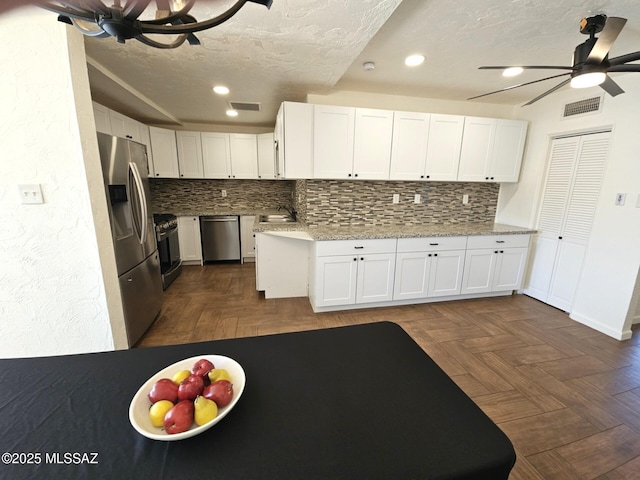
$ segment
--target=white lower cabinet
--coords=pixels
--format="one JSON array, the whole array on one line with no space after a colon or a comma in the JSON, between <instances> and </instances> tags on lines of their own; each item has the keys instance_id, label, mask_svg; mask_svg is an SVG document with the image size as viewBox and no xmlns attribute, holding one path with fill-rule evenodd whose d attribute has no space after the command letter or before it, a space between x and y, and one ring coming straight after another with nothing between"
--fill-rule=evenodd
<instances>
[{"instance_id":1,"label":"white lower cabinet","mask_svg":"<svg viewBox=\"0 0 640 480\"><path fill-rule=\"evenodd\" d=\"M463 281L461 293L466 294L516 290L521 287L528 253L529 235L499 235L497 236L489 236L469 237L465 261Z\"/></svg>"},{"instance_id":2,"label":"white lower cabinet","mask_svg":"<svg viewBox=\"0 0 640 480\"><path fill-rule=\"evenodd\" d=\"M178 234L180 253L183 264L188 265L202 265L202 251L200 227L199 216L180 216L178 219Z\"/></svg>"},{"instance_id":3,"label":"white lower cabinet","mask_svg":"<svg viewBox=\"0 0 640 480\"><path fill-rule=\"evenodd\" d=\"M404 300L453 295L461 294L462 277L465 255L466 237L431 237L423 238L398 239L393 300Z\"/></svg>"},{"instance_id":4,"label":"white lower cabinet","mask_svg":"<svg viewBox=\"0 0 640 480\"><path fill-rule=\"evenodd\" d=\"M240 223L241 251L242 261L255 261L256 252L255 239L255 235L252 230L255 220L255 216L240 216Z\"/></svg>"},{"instance_id":5,"label":"white lower cabinet","mask_svg":"<svg viewBox=\"0 0 640 480\"><path fill-rule=\"evenodd\" d=\"M389 301L393 299L393 288L396 254L396 239L381 239L379 240L351 240L321 241L315 243L315 255L310 282L310 295L313 308Z\"/></svg>"}]
</instances>

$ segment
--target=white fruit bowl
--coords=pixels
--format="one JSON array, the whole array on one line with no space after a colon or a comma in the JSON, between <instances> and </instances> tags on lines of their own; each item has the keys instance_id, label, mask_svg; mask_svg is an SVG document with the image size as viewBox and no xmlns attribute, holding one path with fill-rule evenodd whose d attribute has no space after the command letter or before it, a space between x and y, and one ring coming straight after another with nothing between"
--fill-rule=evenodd
<instances>
[{"instance_id":1,"label":"white fruit bowl","mask_svg":"<svg viewBox=\"0 0 640 480\"><path fill-rule=\"evenodd\" d=\"M174 441L192 437L207 430L224 418L235 405L242 394L246 383L245 373L239 363L228 357L217 355L201 355L179 361L159 371L142 385L131 401L129 409L129 418L132 425L140 434L151 439L165 441ZM149 417L149 409L151 405L148 395L155 383L162 378L170 378L180 370L191 370L194 363L203 358L212 362L216 368L226 369L231 377L234 391L232 401L226 406L219 409L217 417L200 427L193 423L190 429L182 433L172 434L166 433L163 428L153 426Z\"/></svg>"}]
</instances>

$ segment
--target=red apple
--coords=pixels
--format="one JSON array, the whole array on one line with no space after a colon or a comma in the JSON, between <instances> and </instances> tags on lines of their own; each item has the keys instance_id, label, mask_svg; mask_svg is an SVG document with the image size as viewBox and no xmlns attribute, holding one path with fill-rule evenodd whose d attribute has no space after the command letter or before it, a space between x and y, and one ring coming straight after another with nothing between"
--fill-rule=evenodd
<instances>
[{"instance_id":1,"label":"red apple","mask_svg":"<svg viewBox=\"0 0 640 480\"><path fill-rule=\"evenodd\" d=\"M188 430L192 426L194 415L194 405L192 401L184 400L179 402L166 413L164 419L164 427L166 432L170 434L180 433Z\"/></svg>"},{"instance_id":2,"label":"red apple","mask_svg":"<svg viewBox=\"0 0 640 480\"><path fill-rule=\"evenodd\" d=\"M179 400L189 400L193 401L196 397L202 393L204 386L204 382L202 377L197 375L192 374L180 383L180 384L177 388L177 395Z\"/></svg>"},{"instance_id":3,"label":"red apple","mask_svg":"<svg viewBox=\"0 0 640 480\"><path fill-rule=\"evenodd\" d=\"M200 377L206 376L209 371L215 368L213 363L206 359L199 359L193 366L191 373L194 375L202 376Z\"/></svg>"},{"instance_id":4,"label":"red apple","mask_svg":"<svg viewBox=\"0 0 640 480\"><path fill-rule=\"evenodd\" d=\"M162 378L155 383L148 395L149 400L153 403L155 403L161 400L166 400L170 401L175 404L178 400L178 386L170 379L166 378Z\"/></svg>"},{"instance_id":5,"label":"red apple","mask_svg":"<svg viewBox=\"0 0 640 480\"><path fill-rule=\"evenodd\" d=\"M229 404L233 396L233 384L227 380L218 380L205 388L202 394L205 398L212 400L217 404L218 408L221 408Z\"/></svg>"}]
</instances>

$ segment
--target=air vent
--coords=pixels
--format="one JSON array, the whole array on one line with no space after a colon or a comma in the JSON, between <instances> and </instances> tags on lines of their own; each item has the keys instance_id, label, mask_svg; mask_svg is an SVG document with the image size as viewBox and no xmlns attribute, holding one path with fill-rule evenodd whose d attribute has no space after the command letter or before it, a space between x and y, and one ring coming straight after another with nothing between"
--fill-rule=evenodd
<instances>
[{"instance_id":1,"label":"air vent","mask_svg":"<svg viewBox=\"0 0 640 480\"><path fill-rule=\"evenodd\" d=\"M598 96L596 97L590 98L566 104L564 108L563 116L564 118L596 112L600 112L602 101L602 96Z\"/></svg>"},{"instance_id":2,"label":"air vent","mask_svg":"<svg viewBox=\"0 0 640 480\"><path fill-rule=\"evenodd\" d=\"M229 104L232 109L240 111L253 111L257 112L261 111L261 102L236 102L230 101Z\"/></svg>"}]
</instances>

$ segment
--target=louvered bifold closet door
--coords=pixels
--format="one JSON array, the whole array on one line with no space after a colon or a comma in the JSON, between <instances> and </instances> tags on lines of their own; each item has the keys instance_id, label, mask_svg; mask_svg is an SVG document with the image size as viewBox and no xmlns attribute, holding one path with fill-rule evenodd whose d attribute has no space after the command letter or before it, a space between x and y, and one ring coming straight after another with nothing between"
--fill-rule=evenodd
<instances>
[{"instance_id":1,"label":"louvered bifold closet door","mask_svg":"<svg viewBox=\"0 0 640 480\"><path fill-rule=\"evenodd\" d=\"M571 311L574 296L577 288L583 261L596 209L609 148L610 132L606 132L573 137L554 139L551 147L549 169L544 191L538 225L538 234L535 238L533 257L525 293L565 311Z\"/></svg>"},{"instance_id":2,"label":"louvered bifold closet door","mask_svg":"<svg viewBox=\"0 0 640 480\"><path fill-rule=\"evenodd\" d=\"M609 140L610 134L607 132L580 137L581 141L573 183L570 194L567 208L566 217L562 231L563 238L570 239L584 244L588 241L597 205L600 190L604 174L605 162L609 148Z\"/></svg>"}]
</instances>

